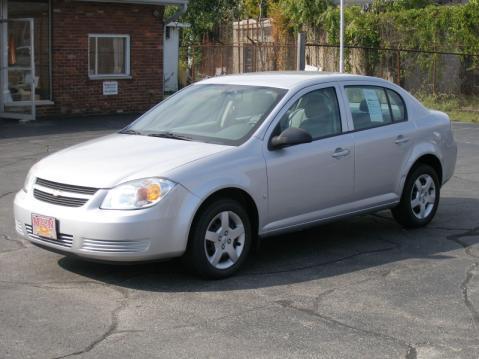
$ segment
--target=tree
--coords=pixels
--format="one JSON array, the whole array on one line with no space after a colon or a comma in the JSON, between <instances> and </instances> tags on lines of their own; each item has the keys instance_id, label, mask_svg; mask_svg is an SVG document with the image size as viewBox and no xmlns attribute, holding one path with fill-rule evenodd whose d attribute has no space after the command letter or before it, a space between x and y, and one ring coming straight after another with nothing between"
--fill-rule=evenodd
<instances>
[{"instance_id":1,"label":"tree","mask_svg":"<svg viewBox=\"0 0 479 359\"><path fill-rule=\"evenodd\" d=\"M209 34L219 27L220 25L239 18L242 10L242 0L190 0L187 11L181 18L181 21L189 23L190 27L185 33L184 39L188 42L200 42L205 35ZM167 12L172 10L166 9Z\"/></svg>"}]
</instances>

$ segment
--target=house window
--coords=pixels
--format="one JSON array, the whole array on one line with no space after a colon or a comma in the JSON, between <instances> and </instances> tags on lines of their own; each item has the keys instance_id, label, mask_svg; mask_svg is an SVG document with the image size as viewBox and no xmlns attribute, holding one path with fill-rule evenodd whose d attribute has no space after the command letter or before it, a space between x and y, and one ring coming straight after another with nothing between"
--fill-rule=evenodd
<instances>
[{"instance_id":1,"label":"house window","mask_svg":"<svg viewBox=\"0 0 479 359\"><path fill-rule=\"evenodd\" d=\"M89 34L89 74L90 78L107 78L130 77L130 37L127 35L116 35L94 34Z\"/></svg>"}]
</instances>

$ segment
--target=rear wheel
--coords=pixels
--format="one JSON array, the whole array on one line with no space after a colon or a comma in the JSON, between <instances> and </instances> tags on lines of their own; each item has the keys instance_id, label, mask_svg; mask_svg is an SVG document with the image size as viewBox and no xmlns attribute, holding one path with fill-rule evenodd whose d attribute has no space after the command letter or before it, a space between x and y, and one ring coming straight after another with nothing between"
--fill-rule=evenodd
<instances>
[{"instance_id":1,"label":"rear wheel","mask_svg":"<svg viewBox=\"0 0 479 359\"><path fill-rule=\"evenodd\" d=\"M393 217L402 225L409 228L416 228L427 225L433 219L438 207L440 195L440 185L437 174L430 165L420 164L413 169L406 180L401 199L400 204L392 210Z\"/></svg>"},{"instance_id":2,"label":"rear wheel","mask_svg":"<svg viewBox=\"0 0 479 359\"><path fill-rule=\"evenodd\" d=\"M243 206L239 202L229 199L221 199L211 203L201 210L196 219L191 230L186 258L189 263L195 272L201 276L211 278L223 278L231 275L238 270L246 258L250 248L252 235L251 230L251 222L247 213Z\"/></svg>"}]
</instances>

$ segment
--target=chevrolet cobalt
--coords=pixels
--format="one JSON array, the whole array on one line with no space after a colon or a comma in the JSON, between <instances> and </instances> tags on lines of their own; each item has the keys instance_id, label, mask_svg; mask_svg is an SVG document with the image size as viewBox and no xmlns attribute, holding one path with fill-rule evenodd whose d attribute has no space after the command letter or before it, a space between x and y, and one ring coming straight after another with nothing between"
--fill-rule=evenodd
<instances>
[{"instance_id":1,"label":"chevrolet cobalt","mask_svg":"<svg viewBox=\"0 0 479 359\"><path fill-rule=\"evenodd\" d=\"M402 88L382 79L355 75L305 72L301 73L261 73L211 78L191 85L162 102L121 131L62 150L43 159L32 167L14 201L16 231L35 244L59 252L102 261L140 261L183 256L197 274L212 278L226 277L237 271L244 262L254 242L261 238L361 213L390 209L399 223L410 228L424 226L433 219L439 204L441 186L453 176L457 151L447 114L428 109Z\"/></svg>"}]
</instances>

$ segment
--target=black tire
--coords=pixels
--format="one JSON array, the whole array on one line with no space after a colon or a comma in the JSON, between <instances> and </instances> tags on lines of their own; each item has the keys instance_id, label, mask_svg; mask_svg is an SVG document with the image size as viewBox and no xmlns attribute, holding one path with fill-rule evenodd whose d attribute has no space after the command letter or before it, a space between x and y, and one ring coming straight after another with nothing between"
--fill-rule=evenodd
<instances>
[{"instance_id":1,"label":"black tire","mask_svg":"<svg viewBox=\"0 0 479 359\"><path fill-rule=\"evenodd\" d=\"M431 166L424 164L417 164L411 171L406 180L399 205L391 210L394 218L403 226L407 228L418 228L427 225L433 218L438 208L440 196L440 185L437 173ZM428 177L432 178L434 184L434 188L430 189L430 193L435 192L435 197L431 204L433 204L429 211L425 211L424 218L419 218L421 210L420 205L413 207L412 202L413 197L417 197L418 192L415 184L417 180L421 181Z\"/></svg>"},{"instance_id":2,"label":"black tire","mask_svg":"<svg viewBox=\"0 0 479 359\"><path fill-rule=\"evenodd\" d=\"M252 239L252 227L251 220L246 210L240 202L230 199L218 199L208 204L202 208L195 218L194 222L190 231L188 246L185 256L186 263L195 274L205 278L214 279L225 278L235 273L241 266L244 262L250 250ZM229 267L220 269L212 265L208 258L205 239L208 228L213 220L223 212L231 212L237 215L240 219L244 228L244 233L243 248L241 253L237 258L236 262ZM222 258L226 258L225 262L229 259L229 255L225 254Z\"/></svg>"}]
</instances>

